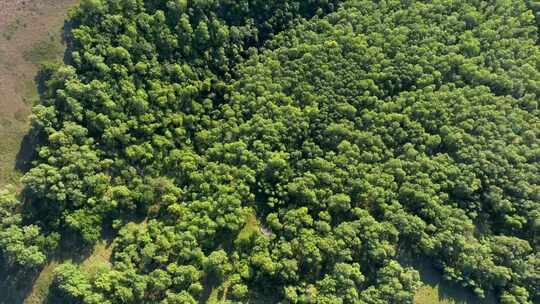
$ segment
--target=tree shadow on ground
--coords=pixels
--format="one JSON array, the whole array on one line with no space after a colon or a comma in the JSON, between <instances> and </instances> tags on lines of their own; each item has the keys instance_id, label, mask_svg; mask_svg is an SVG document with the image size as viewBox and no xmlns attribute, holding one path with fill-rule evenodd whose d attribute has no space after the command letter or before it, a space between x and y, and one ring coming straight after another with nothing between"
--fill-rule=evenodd
<instances>
[{"instance_id":1,"label":"tree shadow on ground","mask_svg":"<svg viewBox=\"0 0 540 304\"><path fill-rule=\"evenodd\" d=\"M18 152L16 156L15 166L15 170L24 174L30 170L32 165L33 160L35 160L37 153L35 148L37 143L35 137L31 133L27 133L23 138Z\"/></svg>"},{"instance_id":2,"label":"tree shadow on ground","mask_svg":"<svg viewBox=\"0 0 540 304\"><path fill-rule=\"evenodd\" d=\"M80 240L75 240L71 245L60 250L59 251L54 258L54 260L61 264L69 261L81 267L85 264L85 262L93 256L93 247L76 248L72 246L82 243ZM60 290L57 290L52 284L48 291L49 291L46 298L44 298L42 304L48 304L71 303L71 299L66 299ZM114 238L114 232L110 231L104 231L100 239L101 241L105 241L105 248L112 251L112 241Z\"/></svg>"},{"instance_id":3,"label":"tree shadow on ground","mask_svg":"<svg viewBox=\"0 0 540 304\"><path fill-rule=\"evenodd\" d=\"M485 299L482 299L475 295L473 291L470 288L464 287L456 283L448 281L443 278L442 272L435 267L435 262L427 258L407 256L409 257L401 257L400 262L404 265L413 268L419 272L420 278L423 283L437 289L439 296L439 300L451 300L456 304L496 304L500 303L497 301L492 293L488 293Z\"/></svg>"},{"instance_id":4,"label":"tree shadow on ground","mask_svg":"<svg viewBox=\"0 0 540 304\"><path fill-rule=\"evenodd\" d=\"M36 158L37 154L36 147L41 141L38 137L37 133L31 129L24 137L16 157L15 169L23 174L29 171L32 167L32 163ZM72 30L74 26L73 22L66 20L62 28L61 39L62 43L65 45L65 49L63 53L63 64L70 64L72 61L73 43ZM46 83L50 76L50 69L47 68L47 64L41 66L38 72L34 78L34 82L38 93L40 104L45 97L46 87Z\"/></svg>"},{"instance_id":5,"label":"tree shadow on ground","mask_svg":"<svg viewBox=\"0 0 540 304\"><path fill-rule=\"evenodd\" d=\"M54 267L47 267L51 265L46 264L39 268L31 271L27 271L19 267L7 267L0 255L0 291L3 291L0 295L0 304L16 304L29 303L33 304L38 302L29 301L34 291L33 289L38 281L41 273L47 268L51 277L54 270L57 265L68 261L80 266L85 261L93 254L93 246L85 245L77 234L70 234L63 237L59 247L49 258L47 263L52 263ZM42 304L51 304L68 303L57 290L51 288L46 296L43 300ZM106 248L111 248L114 237L114 231L105 230L102 235L101 240L106 242ZM45 286L48 288L51 281L47 281Z\"/></svg>"},{"instance_id":6,"label":"tree shadow on ground","mask_svg":"<svg viewBox=\"0 0 540 304\"><path fill-rule=\"evenodd\" d=\"M36 159L37 155L37 147L43 139L39 137L38 132L37 133L32 126L21 142L18 153L17 151L14 169L19 172L23 174L27 173L32 167L32 162ZM50 76L50 69L44 66L42 66L39 70L34 78L34 83L38 93L40 104L45 97L46 86L46 82Z\"/></svg>"},{"instance_id":7,"label":"tree shadow on ground","mask_svg":"<svg viewBox=\"0 0 540 304\"><path fill-rule=\"evenodd\" d=\"M66 46L63 57L63 62L66 64L71 64L72 62L72 53L74 48L72 43L73 39L72 30L74 28L75 24L71 21L66 20L64 23L63 27L62 36L62 43Z\"/></svg>"},{"instance_id":8,"label":"tree shadow on ground","mask_svg":"<svg viewBox=\"0 0 540 304\"><path fill-rule=\"evenodd\" d=\"M21 271L20 269L14 269L6 267L4 263L0 257L0 290L5 292L0 297L0 304L10 304L23 303L24 299L30 292L33 284L29 284L29 282L34 282L37 277L38 271L32 272L30 273Z\"/></svg>"}]
</instances>

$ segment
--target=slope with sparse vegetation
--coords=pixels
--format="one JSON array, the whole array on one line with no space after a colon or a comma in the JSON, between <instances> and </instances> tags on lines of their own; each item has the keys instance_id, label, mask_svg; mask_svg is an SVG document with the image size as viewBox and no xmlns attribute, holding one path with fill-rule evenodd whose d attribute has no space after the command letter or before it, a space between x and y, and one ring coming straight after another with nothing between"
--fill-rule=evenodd
<instances>
[{"instance_id":1,"label":"slope with sparse vegetation","mask_svg":"<svg viewBox=\"0 0 540 304\"><path fill-rule=\"evenodd\" d=\"M14 1L0 1L0 189L7 188L14 192L18 192L21 187L20 178L29 165L33 152L31 136L27 135L30 125L28 117L32 106L39 102L39 98L36 77L40 64L46 62L62 62L64 51L62 28L69 8L75 4L77 0ZM23 274L15 272L11 269L0 268L0 303L4 304L30 303L42 303L47 294L52 279L56 261L51 261L41 270Z\"/></svg>"}]
</instances>

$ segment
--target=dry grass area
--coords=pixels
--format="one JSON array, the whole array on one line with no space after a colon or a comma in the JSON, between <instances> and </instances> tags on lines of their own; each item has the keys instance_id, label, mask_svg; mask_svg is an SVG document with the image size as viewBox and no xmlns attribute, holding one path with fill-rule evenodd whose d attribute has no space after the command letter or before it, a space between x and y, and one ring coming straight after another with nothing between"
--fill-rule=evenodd
<instances>
[{"instance_id":1,"label":"dry grass area","mask_svg":"<svg viewBox=\"0 0 540 304\"><path fill-rule=\"evenodd\" d=\"M69 7L73 6L78 0L0 0L0 187L8 183L17 184L21 174L15 169L23 164L16 164L17 159L22 160L26 158L24 154L32 150L21 149L23 139L29 128L28 117L32 107L39 99L34 79L38 71L39 63L46 61L60 61L63 57L62 30L65 18Z\"/></svg>"}]
</instances>

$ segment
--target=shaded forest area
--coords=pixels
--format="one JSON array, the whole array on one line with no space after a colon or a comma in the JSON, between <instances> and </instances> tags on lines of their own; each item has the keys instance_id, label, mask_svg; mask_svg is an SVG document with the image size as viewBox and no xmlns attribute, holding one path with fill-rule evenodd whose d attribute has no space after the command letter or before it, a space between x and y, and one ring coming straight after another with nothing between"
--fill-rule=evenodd
<instances>
[{"instance_id":1,"label":"shaded forest area","mask_svg":"<svg viewBox=\"0 0 540 304\"><path fill-rule=\"evenodd\" d=\"M430 262L446 280L468 288L480 298L493 295L501 304L531 304L540 302L540 122L540 53L536 13L540 6L532 1L474 1L256 0L84 0L70 15L69 55L64 64L45 64L40 74L45 80L40 103L33 108L31 136L38 142L32 168L24 175L22 196L10 191L0 192L0 251L4 266L24 274L44 265L54 254L76 247L91 248L106 238L112 239L110 262L97 267L63 263L56 268L50 296L62 303L359 303L363 304L410 303L421 283L417 268L403 261L411 255Z\"/></svg>"}]
</instances>

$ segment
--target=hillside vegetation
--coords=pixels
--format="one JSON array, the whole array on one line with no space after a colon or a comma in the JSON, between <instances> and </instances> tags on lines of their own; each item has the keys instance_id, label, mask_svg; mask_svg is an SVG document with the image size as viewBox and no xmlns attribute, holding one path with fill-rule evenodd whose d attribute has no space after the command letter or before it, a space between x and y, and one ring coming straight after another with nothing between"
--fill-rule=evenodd
<instances>
[{"instance_id":1,"label":"hillside vegetation","mask_svg":"<svg viewBox=\"0 0 540 304\"><path fill-rule=\"evenodd\" d=\"M328 303L393 304L412 303L421 282L417 269L402 262L410 255L432 263L445 279L468 288L480 298L492 295L502 304L531 304L540 302L540 113L540 52L534 2L515 1L435 0L431 1L301 0L262 1L258 0L84 0L71 15L70 57L65 64L46 65L41 73L46 80L41 103L33 108L32 135L39 142L33 166L23 178L25 189L21 200L9 191L0 193L0 246L4 263L20 271L30 271L44 264L49 256L72 245L91 247L113 231L112 251L97 263L64 263L56 268L51 293L63 303Z\"/></svg>"},{"instance_id":2,"label":"hillside vegetation","mask_svg":"<svg viewBox=\"0 0 540 304\"><path fill-rule=\"evenodd\" d=\"M61 62L64 54L64 45L62 39L62 27L67 16L66 11L75 4L76 0L9 0L0 2L0 191L9 184L14 185L13 190L18 192L21 188L20 178L29 167L33 153L31 136L25 136L30 128L30 121L29 117L32 106L39 102L38 87L34 81L39 68L39 64L45 61L54 61ZM20 304L26 298L25 304L43 303L34 301L37 297L28 293L44 289L40 287L49 285L39 283L52 277L52 272L46 273L54 268L54 262L49 261L40 274L33 269L23 275L14 269L6 269L0 257L0 304Z\"/></svg>"}]
</instances>

